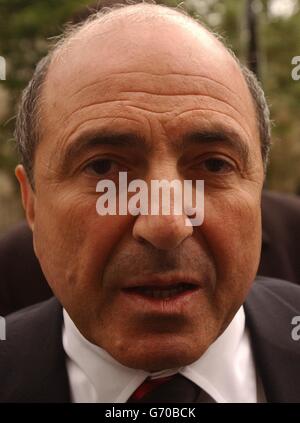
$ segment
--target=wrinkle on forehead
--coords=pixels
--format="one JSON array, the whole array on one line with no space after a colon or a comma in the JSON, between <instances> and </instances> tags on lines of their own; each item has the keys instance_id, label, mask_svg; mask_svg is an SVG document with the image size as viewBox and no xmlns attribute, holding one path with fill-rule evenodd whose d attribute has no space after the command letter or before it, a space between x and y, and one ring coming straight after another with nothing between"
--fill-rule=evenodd
<instances>
[{"instance_id":1,"label":"wrinkle on forehead","mask_svg":"<svg viewBox=\"0 0 300 423\"><path fill-rule=\"evenodd\" d=\"M181 78L194 78L192 79L201 78L205 83L205 81L214 83L221 86L225 90L236 96L241 100L243 99L239 93L233 90L229 87L225 85L221 82L212 78L208 78L207 76L198 74L176 73L158 74L152 73L150 74L146 72L140 71L132 71L130 72L120 72L115 75L111 74L109 78L116 76L116 78L122 78L122 76L130 77L135 78L133 77L144 76L145 80L147 77L156 78L154 77L161 78L166 77L170 79ZM101 84L105 83L105 77L99 80L99 76L94 82L90 82L86 85L73 92L70 97L72 97L82 93L85 89L96 88L101 82ZM184 92L179 92L181 85L178 86L178 91L176 95L187 94ZM152 95L158 94L155 92L151 92L147 91L148 94L154 94ZM160 95L169 95L162 92ZM162 90L164 87L162 84ZM126 91L129 92L134 92L132 91Z\"/></svg>"},{"instance_id":2,"label":"wrinkle on forehead","mask_svg":"<svg viewBox=\"0 0 300 423\"><path fill-rule=\"evenodd\" d=\"M76 108L72 110L72 114L85 108L101 103L101 104L110 103L116 101L125 101L136 100L140 103L142 99L146 103L153 98L160 97L168 105L167 97L173 103L175 97L196 97L204 99L206 98L225 103L226 101L228 107L232 109L240 115L248 113L241 95L220 82L210 78L200 75L175 74L159 75L155 75L144 72L131 72L126 73L111 74L109 78L101 79L86 85L68 96L69 99L73 99L76 103ZM101 93L101 101L97 100L95 94L97 91ZM89 101L92 92L94 101ZM61 118L69 117L67 114ZM122 79L126 76L126 81ZM157 110L158 114L161 111Z\"/></svg>"},{"instance_id":3,"label":"wrinkle on forehead","mask_svg":"<svg viewBox=\"0 0 300 423\"><path fill-rule=\"evenodd\" d=\"M138 111L145 111L150 113L167 114L174 117L181 113L194 109L202 108L203 110L228 111L239 120L243 120L246 116L251 120L247 107L240 95L223 84L210 78L198 75L191 76L184 74L153 75L145 72L141 73L132 73L114 74L86 85L79 90L72 86L68 99L67 108L57 105L50 107L57 116L57 125L60 126L77 118L81 119L83 113L87 116L104 116L110 113L111 107L116 107L114 112L121 112L125 108L134 108ZM254 115L250 126L255 127L257 122Z\"/></svg>"}]
</instances>

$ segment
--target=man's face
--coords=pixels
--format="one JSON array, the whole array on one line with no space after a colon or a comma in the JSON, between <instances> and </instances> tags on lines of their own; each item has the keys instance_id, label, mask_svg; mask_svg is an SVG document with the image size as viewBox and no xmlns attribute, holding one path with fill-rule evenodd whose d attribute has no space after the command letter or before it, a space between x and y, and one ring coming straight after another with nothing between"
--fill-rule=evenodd
<instances>
[{"instance_id":1,"label":"man's face","mask_svg":"<svg viewBox=\"0 0 300 423\"><path fill-rule=\"evenodd\" d=\"M35 250L49 284L84 336L107 351L124 365L150 370L186 365L196 360L224 330L242 303L255 276L260 252L260 197L263 180L263 168L255 112L248 90L235 62L215 40L202 29L170 21L134 22L126 27L121 20L116 31L110 23L85 31L51 66L43 92L42 137L36 151L34 171L35 192L30 192L27 211L33 229ZM110 178L117 183L119 171L128 171L128 180L142 179L149 183L154 179L205 180L205 218L202 226L185 227L184 216L118 215L99 216L96 211L97 181ZM181 293L170 291L167 298L157 298L160 292L180 285L185 289Z\"/></svg>"}]
</instances>

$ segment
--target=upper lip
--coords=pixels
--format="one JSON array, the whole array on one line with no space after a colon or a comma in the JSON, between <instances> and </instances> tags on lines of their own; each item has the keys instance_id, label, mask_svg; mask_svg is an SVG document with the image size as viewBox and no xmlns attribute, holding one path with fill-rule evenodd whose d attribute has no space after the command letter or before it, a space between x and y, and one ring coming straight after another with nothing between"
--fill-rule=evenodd
<instances>
[{"instance_id":1,"label":"upper lip","mask_svg":"<svg viewBox=\"0 0 300 423\"><path fill-rule=\"evenodd\" d=\"M136 278L126 281L122 285L122 289L135 288L143 287L156 288L162 288L166 289L178 284L188 284L197 286L202 287L203 285L199 279L187 274L179 273L178 274L162 275L157 274L146 277L144 276L139 278L135 277Z\"/></svg>"}]
</instances>

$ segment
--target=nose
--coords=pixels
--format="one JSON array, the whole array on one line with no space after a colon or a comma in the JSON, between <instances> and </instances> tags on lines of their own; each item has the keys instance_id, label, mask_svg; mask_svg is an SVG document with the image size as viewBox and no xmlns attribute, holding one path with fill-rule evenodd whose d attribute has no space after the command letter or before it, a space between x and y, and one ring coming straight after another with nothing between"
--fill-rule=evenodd
<instances>
[{"instance_id":1,"label":"nose","mask_svg":"<svg viewBox=\"0 0 300 423\"><path fill-rule=\"evenodd\" d=\"M177 247L188 237L192 235L194 227L185 225L186 216L184 214L180 215L169 214L171 215L139 215L135 222L133 229L133 238L140 242L147 242L153 245L155 248L163 250L169 250Z\"/></svg>"},{"instance_id":2,"label":"nose","mask_svg":"<svg viewBox=\"0 0 300 423\"><path fill-rule=\"evenodd\" d=\"M159 158L158 161L152 164L148 177L148 194L150 195L149 202L148 214L139 214L135 221L132 232L133 238L140 242L146 242L151 244L156 248L162 250L169 250L174 249L180 245L185 239L193 234L193 226L187 224L188 219L185 213L182 183L182 179L178 173L177 166L171 159L167 160L165 156L163 159ZM171 189L164 192L163 187L158 196L157 191L152 192L152 183L160 185L163 182L170 185L172 180L174 191ZM166 194L164 198L169 206L166 211L163 205L163 193ZM152 200L155 205L157 211L152 213ZM182 205L179 210L178 205Z\"/></svg>"}]
</instances>

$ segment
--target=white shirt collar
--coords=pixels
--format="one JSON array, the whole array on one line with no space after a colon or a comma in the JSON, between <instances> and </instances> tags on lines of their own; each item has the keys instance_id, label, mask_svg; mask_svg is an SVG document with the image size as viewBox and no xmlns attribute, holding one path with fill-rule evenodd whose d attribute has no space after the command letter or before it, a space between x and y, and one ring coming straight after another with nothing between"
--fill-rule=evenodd
<instances>
[{"instance_id":1,"label":"white shirt collar","mask_svg":"<svg viewBox=\"0 0 300 423\"><path fill-rule=\"evenodd\" d=\"M217 402L257 402L257 391L256 374L248 332L245 326L245 316L243 307L241 307L227 328L223 333L196 362L184 367L151 374L145 371L129 368L122 365L101 348L89 342L78 330L65 310L63 312L64 317L63 340L64 349L67 355L67 371L69 376L72 398L73 402L94 402L121 403L126 402L131 395L147 376L157 377L179 372L202 388Z\"/></svg>"}]
</instances>

